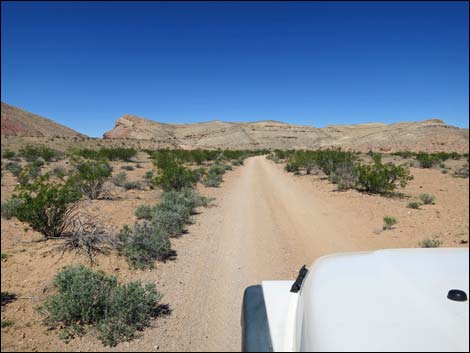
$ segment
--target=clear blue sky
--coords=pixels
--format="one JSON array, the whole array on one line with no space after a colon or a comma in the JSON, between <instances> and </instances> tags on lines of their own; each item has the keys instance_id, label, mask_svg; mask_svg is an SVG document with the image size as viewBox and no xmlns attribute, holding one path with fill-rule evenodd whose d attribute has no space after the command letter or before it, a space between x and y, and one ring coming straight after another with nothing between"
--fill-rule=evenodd
<instances>
[{"instance_id":1,"label":"clear blue sky","mask_svg":"<svg viewBox=\"0 0 470 353\"><path fill-rule=\"evenodd\" d=\"M469 101L469 7L467 2L259 2L198 2L176 3L154 2L37 2L31 3L2 1L2 56L1 69L2 101L50 118L91 136L100 136L114 125L114 121L123 114L133 114L163 122L187 123L212 120L247 121L270 119L321 127L326 125L378 121L389 123L438 117L453 125L468 127Z\"/></svg>"}]
</instances>

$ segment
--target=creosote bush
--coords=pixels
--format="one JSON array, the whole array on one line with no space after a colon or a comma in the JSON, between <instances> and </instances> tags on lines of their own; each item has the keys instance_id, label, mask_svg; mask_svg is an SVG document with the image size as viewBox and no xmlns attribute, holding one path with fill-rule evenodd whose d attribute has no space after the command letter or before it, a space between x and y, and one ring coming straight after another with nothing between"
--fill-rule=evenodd
<instances>
[{"instance_id":1,"label":"creosote bush","mask_svg":"<svg viewBox=\"0 0 470 353\"><path fill-rule=\"evenodd\" d=\"M385 216L383 219L384 223L383 228L383 230L388 230L394 228L392 227L398 223L398 222L395 217L389 216Z\"/></svg>"},{"instance_id":2,"label":"creosote bush","mask_svg":"<svg viewBox=\"0 0 470 353\"><path fill-rule=\"evenodd\" d=\"M53 182L47 182L46 177L40 177L35 182L25 185L19 185L12 199L17 199L16 216L21 221L27 222L31 228L40 232L47 238L61 236L70 224L74 208L73 204L81 198L81 193L73 186L68 183L61 184Z\"/></svg>"},{"instance_id":3,"label":"creosote bush","mask_svg":"<svg viewBox=\"0 0 470 353\"><path fill-rule=\"evenodd\" d=\"M360 164L356 165L356 172L358 180L358 188L361 190L372 193L385 194L390 194L398 186L405 187L409 181L413 179L408 169L401 166L397 166L392 163L383 164L379 161L375 161L374 165L364 165Z\"/></svg>"},{"instance_id":4,"label":"creosote bush","mask_svg":"<svg viewBox=\"0 0 470 353\"><path fill-rule=\"evenodd\" d=\"M46 316L46 321L51 328L64 327L61 338L71 338L76 335L83 335L90 328L95 328L98 337L106 346L114 346L119 342L132 339L137 331L142 330L147 327L154 316L161 297L154 284L142 284L138 282L133 282L126 284L119 284L115 276L108 276L102 272L93 271L83 266L77 266L66 268L57 274L53 281L58 293L47 299L39 310Z\"/></svg>"},{"instance_id":5,"label":"creosote bush","mask_svg":"<svg viewBox=\"0 0 470 353\"><path fill-rule=\"evenodd\" d=\"M197 176L195 172L174 161L169 162L164 164L164 167L159 169L159 172L157 176L154 180L155 185L159 186L165 191L178 190L178 191L184 188L189 188L196 184L197 180Z\"/></svg>"},{"instance_id":6,"label":"creosote bush","mask_svg":"<svg viewBox=\"0 0 470 353\"><path fill-rule=\"evenodd\" d=\"M75 173L70 180L82 193L91 199L97 199L102 194L104 182L112 175L112 168L106 161L85 161L77 164Z\"/></svg>"}]
</instances>

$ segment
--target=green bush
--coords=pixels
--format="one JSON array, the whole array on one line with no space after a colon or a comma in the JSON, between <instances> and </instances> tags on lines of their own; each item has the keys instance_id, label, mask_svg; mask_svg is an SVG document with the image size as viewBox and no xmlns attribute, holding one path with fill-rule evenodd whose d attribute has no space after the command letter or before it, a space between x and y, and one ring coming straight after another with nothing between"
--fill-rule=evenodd
<instances>
[{"instance_id":1,"label":"green bush","mask_svg":"<svg viewBox=\"0 0 470 353\"><path fill-rule=\"evenodd\" d=\"M124 186L127 180L127 175L125 172L121 172L113 176L112 180L114 185L120 187Z\"/></svg>"},{"instance_id":2,"label":"green bush","mask_svg":"<svg viewBox=\"0 0 470 353\"><path fill-rule=\"evenodd\" d=\"M166 165L164 169L160 169L158 176L154 180L155 185L161 187L164 191L179 190L185 188L192 187L197 181L197 174L193 171L186 168L182 165L177 163L170 162L170 163Z\"/></svg>"},{"instance_id":3,"label":"green bush","mask_svg":"<svg viewBox=\"0 0 470 353\"><path fill-rule=\"evenodd\" d=\"M29 163L24 167L22 171L18 177L20 184L25 185L30 183L37 179L41 174L41 170L40 166L34 165L33 163Z\"/></svg>"},{"instance_id":4,"label":"green bush","mask_svg":"<svg viewBox=\"0 0 470 353\"><path fill-rule=\"evenodd\" d=\"M407 207L413 209L419 209L421 205L421 203L416 201L413 201L408 203Z\"/></svg>"},{"instance_id":5,"label":"green bush","mask_svg":"<svg viewBox=\"0 0 470 353\"><path fill-rule=\"evenodd\" d=\"M93 271L83 266L66 268L57 274L54 280L54 284L57 290L57 294L47 299L39 310L46 315L46 322L53 328L60 326L65 328L66 336L80 335L84 333L87 326L95 327L98 333L97 337L106 345L114 346L119 342L132 339L138 330L142 330L149 325L151 319L154 315L161 297L157 291L154 284L143 285L139 282L133 282L126 284L119 284L116 277L108 276L102 272Z\"/></svg>"},{"instance_id":6,"label":"green bush","mask_svg":"<svg viewBox=\"0 0 470 353\"><path fill-rule=\"evenodd\" d=\"M394 225L395 225L399 222L394 217L390 216L385 216L383 219L384 223L383 228L383 230L392 229Z\"/></svg>"},{"instance_id":7,"label":"green bush","mask_svg":"<svg viewBox=\"0 0 470 353\"><path fill-rule=\"evenodd\" d=\"M335 170L329 175L329 181L337 185L338 190L345 190L349 189L356 188L358 183L358 176L357 176L354 164L351 162L344 162L346 163L336 165Z\"/></svg>"},{"instance_id":8,"label":"green bush","mask_svg":"<svg viewBox=\"0 0 470 353\"><path fill-rule=\"evenodd\" d=\"M97 160L103 160L118 161L116 160L125 161L130 161L137 153L136 149L130 148L116 148L102 148L98 150L84 149L78 150L74 153L86 159Z\"/></svg>"},{"instance_id":9,"label":"green bush","mask_svg":"<svg viewBox=\"0 0 470 353\"><path fill-rule=\"evenodd\" d=\"M424 193L423 193L419 195L419 198L423 204L427 205L428 204L434 204L435 202L435 197L432 195Z\"/></svg>"},{"instance_id":10,"label":"green bush","mask_svg":"<svg viewBox=\"0 0 470 353\"><path fill-rule=\"evenodd\" d=\"M128 190L135 189L142 189L142 185L138 182L134 181L128 181L130 182L125 182L123 186L126 191Z\"/></svg>"},{"instance_id":11,"label":"green bush","mask_svg":"<svg viewBox=\"0 0 470 353\"><path fill-rule=\"evenodd\" d=\"M2 158L7 159L14 158L16 155L16 153L12 151L6 150L2 153Z\"/></svg>"},{"instance_id":12,"label":"green bush","mask_svg":"<svg viewBox=\"0 0 470 353\"><path fill-rule=\"evenodd\" d=\"M440 246L443 242L436 237L432 237L434 238L428 238L423 240L418 243L418 246L424 248L436 248Z\"/></svg>"},{"instance_id":13,"label":"green bush","mask_svg":"<svg viewBox=\"0 0 470 353\"><path fill-rule=\"evenodd\" d=\"M5 328L9 327L13 325L13 322L10 320L1 320L1 328Z\"/></svg>"},{"instance_id":14,"label":"green bush","mask_svg":"<svg viewBox=\"0 0 470 353\"><path fill-rule=\"evenodd\" d=\"M8 219L8 220L12 218L17 216L17 210L20 205L24 202L22 199L12 198L1 204L1 214L2 218Z\"/></svg>"},{"instance_id":15,"label":"green bush","mask_svg":"<svg viewBox=\"0 0 470 353\"><path fill-rule=\"evenodd\" d=\"M70 181L84 194L91 199L96 199L102 194L104 182L112 175L112 168L107 162L101 161L84 161L86 162L81 162L76 166L76 170Z\"/></svg>"},{"instance_id":16,"label":"green bush","mask_svg":"<svg viewBox=\"0 0 470 353\"><path fill-rule=\"evenodd\" d=\"M130 165L125 165L121 167L121 169L129 171L131 171L135 169L134 166Z\"/></svg>"},{"instance_id":17,"label":"green bush","mask_svg":"<svg viewBox=\"0 0 470 353\"><path fill-rule=\"evenodd\" d=\"M431 168L438 163L440 159L437 155L433 154L423 153L425 152L421 152L416 155L416 159L418 162L420 167L423 168Z\"/></svg>"},{"instance_id":18,"label":"green bush","mask_svg":"<svg viewBox=\"0 0 470 353\"><path fill-rule=\"evenodd\" d=\"M153 222L144 221L134 223L133 228L125 224L119 235L119 253L126 258L131 267L140 269L149 268L153 268L155 260L162 260L168 257L171 252L171 244L167 232L162 229Z\"/></svg>"},{"instance_id":19,"label":"green bush","mask_svg":"<svg viewBox=\"0 0 470 353\"><path fill-rule=\"evenodd\" d=\"M63 234L70 222L70 218L72 210L72 205L81 198L81 193L74 187L69 184L46 183L46 179L43 176L31 184L23 185L18 186L18 193L13 194L12 199L19 199L16 209L16 215L19 220L26 222L34 229L42 233L46 238L59 236Z\"/></svg>"},{"instance_id":20,"label":"green bush","mask_svg":"<svg viewBox=\"0 0 470 353\"><path fill-rule=\"evenodd\" d=\"M23 169L18 163L14 162L8 162L5 167L5 169L9 171L16 177L18 177L22 171Z\"/></svg>"},{"instance_id":21,"label":"green bush","mask_svg":"<svg viewBox=\"0 0 470 353\"><path fill-rule=\"evenodd\" d=\"M382 194L387 194L393 192L397 186L405 187L409 180L413 179L407 167L397 166L391 163L381 164L383 163L375 161L377 162L371 165L356 164L356 172L358 180L358 185L359 189L368 192Z\"/></svg>"},{"instance_id":22,"label":"green bush","mask_svg":"<svg viewBox=\"0 0 470 353\"><path fill-rule=\"evenodd\" d=\"M42 146L36 147L29 145L28 145L23 148L19 150L19 155L26 159L26 161L31 162L35 162L38 158L42 158L43 160L48 162L51 161L58 156L58 152L49 148Z\"/></svg>"}]
</instances>

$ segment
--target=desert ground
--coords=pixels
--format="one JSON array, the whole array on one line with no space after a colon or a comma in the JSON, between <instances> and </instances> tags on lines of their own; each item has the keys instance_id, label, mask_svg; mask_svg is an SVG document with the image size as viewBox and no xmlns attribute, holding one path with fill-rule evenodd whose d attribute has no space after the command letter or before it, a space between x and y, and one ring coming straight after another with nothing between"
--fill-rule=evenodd
<instances>
[{"instance_id":1,"label":"desert ground","mask_svg":"<svg viewBox=\"0 0 470 353\"><path fill-rule=\"evenodd\" d=\"M320 256L338 252L361 251L389 248L413 248L426 238L435 237L442 241L442 247L468 247L469 227L469 178L455 178L449 173L444 175L438 168L424 169L410 167L414 179L402 191L402 196L386 197L363 193L353 190L341 192L322 175L294 175L285 171L283 163L277 164L263 156L247 158L244 164L225 174L223 182L219 188L197 187L200 194L215 198L210 207L199 209L185 235L171 240L175 256L165 262L157 262L153 270L130 270L125 260L115 254L100 255L95 268L117 276L123 282L138 280L155 283L163 298L164 309L159 317L133 341L119 343L115 348L106 347L90 333L64 342L55 330L48 330L36 309L53 291L52 279L58 271L68 265L80 263L88 265L86 257L58 250L61 240L40 241L42 236L17 219L1 220L1 246L2 250L1 277L2 292L16 293L17 299L2 307L2 321L9 320L13 324L1 330L1 351L235 351L240 349L240 314L243 291L248 286L265 280L294 279L301 265L309 265ZM110 185L107 199L80 201L80 205L103 223L116 229L135 220L134 211L139 204L156 204L161 196L158 189L126 190ZM141 180L146 172L155 169L145 153L138 153L139 167L127 172L129 180ZM17 180L5 170L2 177L1 202L10 198ZM422 192L436 196L435 204L422 206L418 209L407 208L407 203ZM383 217L387 215L395 216L399 223L391 229L382 230ZM111 162L115 175L125 165L137 163ZM450 161L450 167L457 167L460 161ZM57 162L67 167L67 159ZM53 168L54 162L44 168Z\"/></svg>"}]
</instances>

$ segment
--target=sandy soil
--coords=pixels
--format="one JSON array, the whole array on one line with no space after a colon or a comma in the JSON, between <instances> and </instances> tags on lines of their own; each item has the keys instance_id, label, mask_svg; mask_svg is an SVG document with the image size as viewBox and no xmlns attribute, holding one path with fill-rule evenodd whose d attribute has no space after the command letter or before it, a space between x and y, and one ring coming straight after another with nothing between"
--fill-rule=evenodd
<instances>
[{"instance_id":1,"label":"sandy soil","mask_svg":"<svg viewBox=\"0 0 470 353\"><path fill-rule=\"evenodd\" d=\"M157 264L156 270L130 271L123 260L115 256L101 257L99 267L107 272L116 274L124 281L132 280L153 281L164 296L163 302L170 304L171 314L159 318L138 338L109 350L90 335L65 343L57 338L57 332L46 330L34 309L50 291L53 275L63 266L85 260L68 254L62 258L48 253L52 245L48 243L24 243L25 238L34 238L34 232L30 231L25 236L21 222L2 220L2 251L11 255L2 265L2 291L11 291L22 297L2 309L2 319L14 320L13 327L2 329L2 351L39 350L93 351L98 350L129 351L235 351L240 349L240 315L242 295L246 286L270 279L294 279L301 265L311 263L320 256L336 252L369 250L385 248L416 247L419 240L432 236L438 236L446 246L468 246L469 224L469 181L445 175L437 170L411 169L415 178L403 192L407 197L393 199L363 194L354 191L336 192L335 187L318 176L294 176L285 172L282 165L276 164L261 157L247 159L244 166L226 174L221 188L213 189L200 188L202 194L215 197L214 205L197 215L185 236L173 240L173 248L178 253L175 260ZM130 222L136 203L153 203L158 197L157 191L139 191L135 196L118 201L102 200L93 206L116 222ZM436 195L436 203L414 211L405 207L409 200L423 192ZM394 230L381 231L384 215L393 215L400 221ZM153 192L151 197L144 195Z\"/></svg>"}]
</instances>

